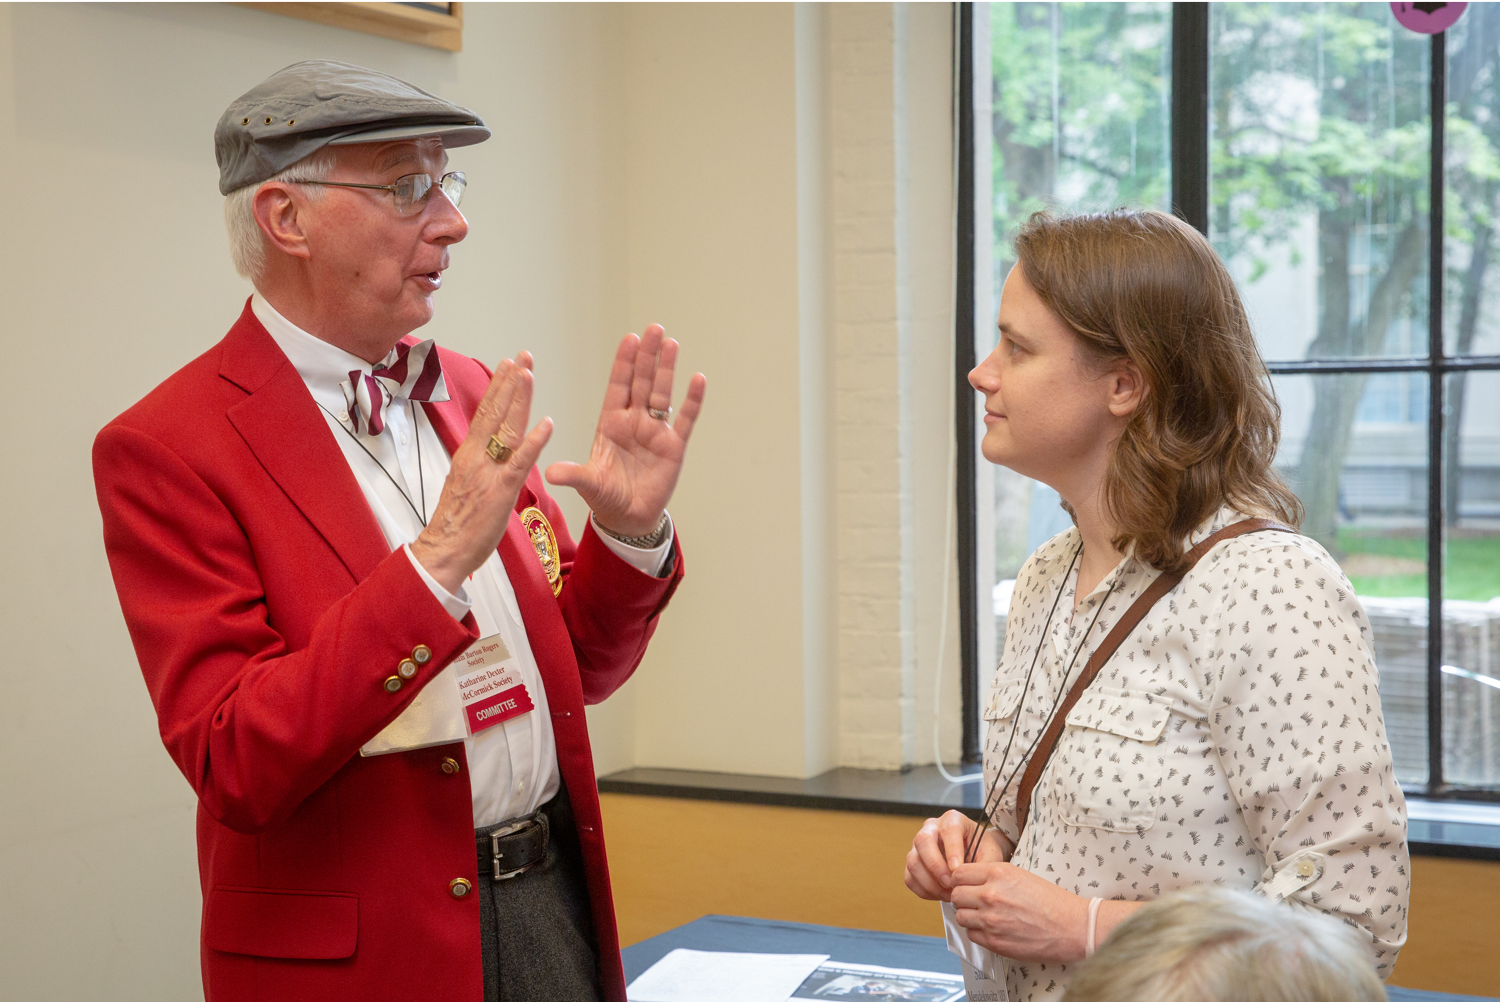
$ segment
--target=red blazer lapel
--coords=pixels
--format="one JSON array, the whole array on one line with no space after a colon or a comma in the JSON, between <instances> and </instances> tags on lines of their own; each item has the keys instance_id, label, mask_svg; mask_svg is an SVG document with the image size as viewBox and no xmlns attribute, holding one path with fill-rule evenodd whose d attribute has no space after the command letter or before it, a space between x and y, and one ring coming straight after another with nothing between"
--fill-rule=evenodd
<instances>
[{"instance_id":1,"label":"red blazer lapel","mask_svg":"<svg viewBox=\"0 0 1500 1002\"><path fill-rule=\"evenodd\" d=\"M220 375L249 393L244 400L228 408L226 415L266 471L329 544L357 582L363 580L391 551L345 458L299 374L247 306L225 340Z\"/></svg>"},{"instance_id":2,"label":"red blazer lapel","mask_svg":"<svg viewBox=\"0 0 1500 1002\"><path fill-rule=\"evenodd\" d=\"M457 393L451 393L453 398L447 401L434 403L430 402L421 404L431 424L451 458L468 434L469 420L464 410L462 401Z\"/></svg>"},{"instance_id":3,"label":"red blazer lapel","mask_svg":"<svg viewBox=\"0 0 1500 1002\"><path fill-rule=\"evenodd\" d=\"M498 551L512 585L528 638L540 672L550 705L559 708L581 708L583 704L582 684L576 671L559 670L571 665L572 642L560 609L537 554L517 513L512 511L507 529L498 546ZM522 487L522 505L535 496L528 487ZM559 754L564 754L560 741Z\"/></svg>"}]
</instances>

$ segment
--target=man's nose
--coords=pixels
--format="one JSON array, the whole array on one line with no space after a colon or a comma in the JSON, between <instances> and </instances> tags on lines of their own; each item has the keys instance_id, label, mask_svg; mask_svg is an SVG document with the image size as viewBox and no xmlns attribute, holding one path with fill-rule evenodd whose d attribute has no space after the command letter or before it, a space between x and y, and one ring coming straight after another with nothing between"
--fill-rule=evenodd
<instances>
[{"instance_id":1,"label":"man's nose","mask_svg":"<svg viewBox=\"0 0 1500 1002\"><path fill-rule=\"evenodd\" d=\"M430 196L427 211L431 218L428 223L431 237L435 242L448 243L455 243L464 239L468 231L467 220L459 210L441 189L435 186Z\"/></svg>"}]
</instances>

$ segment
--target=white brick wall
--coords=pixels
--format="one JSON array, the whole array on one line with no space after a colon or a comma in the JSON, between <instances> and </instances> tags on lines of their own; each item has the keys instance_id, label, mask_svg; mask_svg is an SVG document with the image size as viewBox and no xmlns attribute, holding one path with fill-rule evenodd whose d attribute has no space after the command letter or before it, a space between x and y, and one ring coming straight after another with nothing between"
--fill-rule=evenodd
<instances>
[{"instance_id":1,"label":"white brick wall","mask_svg":"<svg viewBox=\"0 0 1500 1002\"><path fill-rule=\"evenodd\" d=\"M905 84L905 8L900 4L840 4L827 7L830 69L828 136L831 184L836 484L840 764L891 769L913 762L916 663L913 602L909 252L906 245Z\"/></svg>"}]
</instances>

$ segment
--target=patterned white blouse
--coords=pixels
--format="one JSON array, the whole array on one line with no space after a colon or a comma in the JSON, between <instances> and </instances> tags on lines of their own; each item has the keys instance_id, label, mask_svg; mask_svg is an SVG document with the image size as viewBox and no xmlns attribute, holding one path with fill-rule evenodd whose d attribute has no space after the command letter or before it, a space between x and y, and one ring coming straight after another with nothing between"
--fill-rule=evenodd
<instances>
[{"instance_id":1,"label":"patterned white blouse","mask_svg":"<svg viewBox=\"0 0 1500 1002\"><path fill-rule=\"evenodd\" d=\"M1200 882L1243 888L1338 917L1369 935L1377 974L1387 978L1405 939L1410 885L1405 806L1384 728L1368 622L1349 582L1326 551L1306 536L1257 531L1217 544L1136 626L1068 715L1065 729L1032 797L1030 819L1011 861L1083 897L1140 901ZM986 703L985 790L991 790L1003 768L1005 787L991 820L1015 841L1016 790L1027 758L1059 698L1115 623L1158 574L1129 554L1073 611L1081 537L1073 527L1038 548L1018 575L1008 618L1004 652ZM1066 986L1066 964L1006 961L1010 1002L1058 998ZM1225 508L1191 536L1190 544L1245 516Z\"/></svg>"}]
</instances>

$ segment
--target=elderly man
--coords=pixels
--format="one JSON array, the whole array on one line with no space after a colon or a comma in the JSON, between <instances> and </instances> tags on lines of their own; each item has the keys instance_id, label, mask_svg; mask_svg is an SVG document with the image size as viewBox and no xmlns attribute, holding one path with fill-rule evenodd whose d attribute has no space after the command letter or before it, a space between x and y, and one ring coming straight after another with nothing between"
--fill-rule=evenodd
<instances>
[{"instance_id":1,"label":"elderly man","mask_svg":"<svg viewBox=\"0 0 1500 1002\"><path fill-rule=\"evenodd\" d=\"M111 569L167 748L197 793L204 989L208 1000L624 1000L624 987L583 705L604 699L631 675L682 572L682 558L666 508L705 389L695 375L675 423L669 423L676 345L655 325L619 345L589 462L553 464L547 480L576 489L593 513L576 545L533 465L552 430L545 418L527 433L533 378L526 353L495 368L406 336L429 320L451 247L468 232L458 208L467 179L448 169L447 149L485 141L490 133L473 113L382 73L319 60L285 68L230 105L214 135L235 262L257 289L228 335L107 426L94 444L95 475Z\"/></svg>"},{"instance_id":2,"label":"elderly man","mask_svg":"<svg viewBox=\"0 0 1500 1002\"><path fill-rule=\"evenodd\" d=\"M1102 946L1072 971L1066 982L1065 1002L1305 1002L1387 1002L1387 993L1371 964L1367 939L1353 920L1342 922L1294 901L1282 903L1248 891L1203 884L1150 900L1116 926Z\"/></svg>"}]
</instances>

